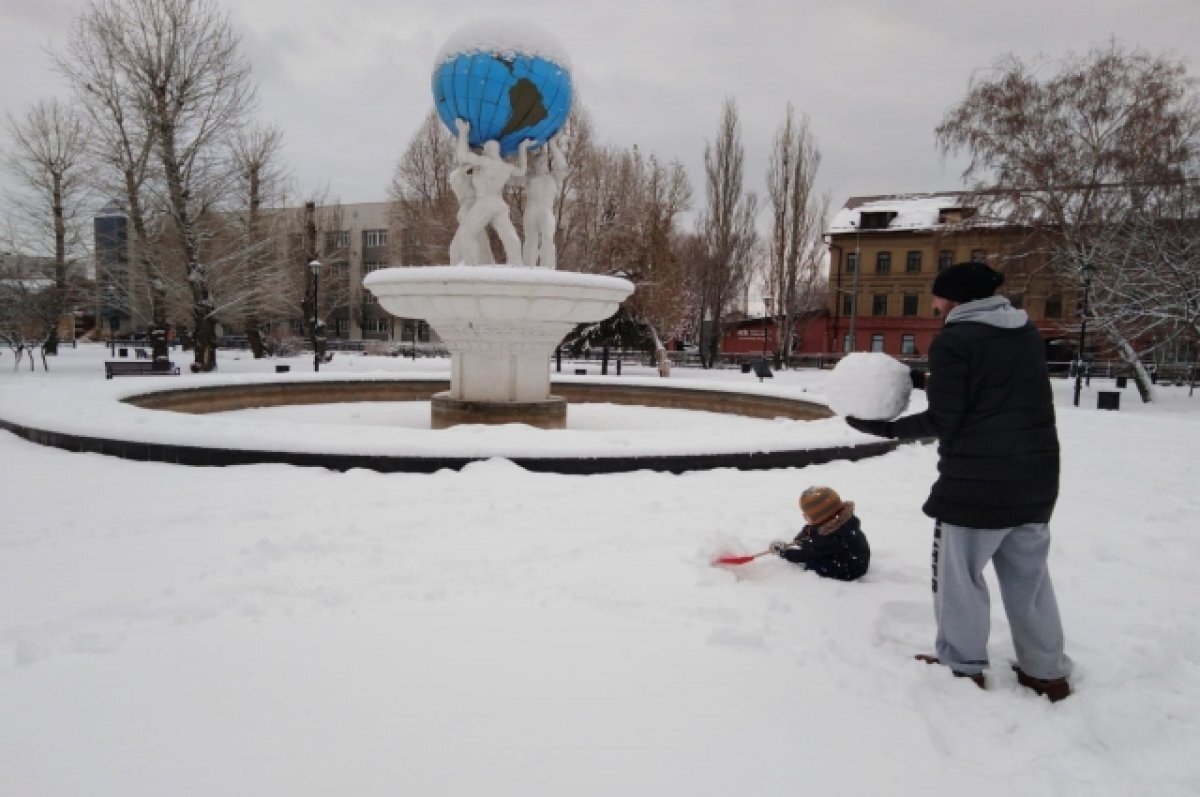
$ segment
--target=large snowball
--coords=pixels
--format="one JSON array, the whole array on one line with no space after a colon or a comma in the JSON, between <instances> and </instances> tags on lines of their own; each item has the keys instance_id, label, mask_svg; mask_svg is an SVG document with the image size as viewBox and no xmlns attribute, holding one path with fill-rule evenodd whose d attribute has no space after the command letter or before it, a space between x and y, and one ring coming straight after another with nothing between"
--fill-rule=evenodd
<instances>
[{"instance_id":1,"label":"large snowball","mask_svg":"<svg viewBox=\"0 0 1200 797\"><path fill-rule=\"evenodd\" d=\"M890 420L898 416L907 407L912 388L912 381L909 367L883 353L852 353L845 356L833 369L826 383L826 397L830 408L839 415L875 420Z\"/></svg>"}]
</instances>

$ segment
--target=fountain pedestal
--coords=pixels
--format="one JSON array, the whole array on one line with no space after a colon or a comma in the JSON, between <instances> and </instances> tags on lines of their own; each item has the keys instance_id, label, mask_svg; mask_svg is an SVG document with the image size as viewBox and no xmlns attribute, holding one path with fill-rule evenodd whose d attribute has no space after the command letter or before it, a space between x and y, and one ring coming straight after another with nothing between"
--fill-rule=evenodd
<instances>
[{"instance_id":1,"label":"fountain pedestal","mask_svg":"<svg viewBox=\"0 0 1200 797\"><path fill-rule=\"evenodd\" d=\"M577 324L600 321L610 316L634 290L633 284L621 278L542 269L504 266L439 266L383 269L370 273L363 282L388 312L402 318L427 320L452 355L451 390L431 397L431 427L436 429L466 423L523 423L543 428L564 428L566 421L566 401L550 394L549 360L557 346Z\"/></svg>"}]
</instances>

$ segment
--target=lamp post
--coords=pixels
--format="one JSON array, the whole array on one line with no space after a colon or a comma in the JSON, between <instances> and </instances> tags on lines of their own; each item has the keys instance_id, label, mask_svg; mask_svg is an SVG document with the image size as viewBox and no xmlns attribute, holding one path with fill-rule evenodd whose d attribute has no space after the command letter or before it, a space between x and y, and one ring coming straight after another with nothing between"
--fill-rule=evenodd
<instances>
[{"instance_id":1,"label":"lamp post","mask_svg":"<svg viewBox=\"0 0 1200 797\"><path fill-rule=\"evenodd\" d=\"M843 256L842 247L829 240L826 244L830 251L831 269L836 276L833 307L833 319L832 338L830 338L827 327L826 340L826 350L830 352L836 351L837 342L839 338L840 328L840 312L843 295L842 282ZM835 248L838 253L836 268L832 264L832 252Z\"/></svg>"},{"instance_id":2,"label":"lamp post","mask_svg":"<svg viewBox=\"0 0 1200 797\"><path fill-rule=\"evenodd\" d=\"M852 281L851 310L849 324L848 339L843 347L844 352L851 352L856 350L856 332L857 328L859 272L861 271L860 230L857 222L851 221L850 224L856 231L855 246L855 264Z\"/></svg>"},{"instance_id":3,"label":"lamp post","mask_svg":"<svg viewBox=\"0 0 1200 797\"><path fill-rule=\"evenodd\" d=\"M1080 319L1080 329L1076 365L1076 377L1074 389L1074 406L1079 407L1083 376L1087 320L1089 309L1089 299L1092 274L1092 263L1086 263L1083 267L1084 280Z\"/></svg>"},{"instance_id":4,"label":"lamp post","mask_svg":"<svg viewBox=\"0 0 1200 797\"><path fill-rule=\"evenodd\" d=\"M319 276L322 264L315 258L308 263L308 268L312 276L312 316L311 331L314 354L313 366L315 372L319 372L320 358L320 348L318 344L319 304Z\"/></svg>"},{"instance_id":5,"label":"lamp post","mask_svg":"<svg viewBox=\"0 0 1200 797\"><path fill-rule=\"evenodd\" d=\"M769 320L772 310L772 301L773 297L765 296L763 298L764 307L763 328L762 351L762 358L765 364L767 358L769 326Z\"/></svg>"},{"instance_id":6,"label":"lamp post","mask_svg":"<svg viewBox=\"0 0 1200 797\"><path fill-rule=\"evenodd\" d=\"M169 359L165 319L165 284L161 278L156 277L151 281L152 297L152 310L153 328L151 332L152 358L154 363L162 363Z\"/></svg>"},{"instance_id":7,"label":"lamp post","mask_svg":"<svg viewBox=\"0 0 1200 797\"><path fill-rule=\"evenodd\" d=\"M120 321L116 305L116 290L114 286L108 285L104 289L105 305L104 309L106 314L110 331L110 347L111 355L114 359L116 355L115 337Z\"/></svg>"}]
</instances>

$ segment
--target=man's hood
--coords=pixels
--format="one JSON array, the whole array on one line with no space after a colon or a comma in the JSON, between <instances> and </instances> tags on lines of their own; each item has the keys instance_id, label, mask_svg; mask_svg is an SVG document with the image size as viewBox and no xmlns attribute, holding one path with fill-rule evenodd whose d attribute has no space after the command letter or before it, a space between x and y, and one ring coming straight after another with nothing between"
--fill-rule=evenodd
<instances>
[{"instance_id":1,"label":"man's hood","mask_svg":"<svg viewBox=\"0 0 1200 797\"><path fill-rule=\"evenodd\" d=\"M1025 311L1012 307L1008 299L1002 296L993 296L960 304L950 311L946 319L946 324L967 322L980 323L1003 329L1015 329L1024 326L1028 321L1028 316Z\"/></svg>"}]
</instances>

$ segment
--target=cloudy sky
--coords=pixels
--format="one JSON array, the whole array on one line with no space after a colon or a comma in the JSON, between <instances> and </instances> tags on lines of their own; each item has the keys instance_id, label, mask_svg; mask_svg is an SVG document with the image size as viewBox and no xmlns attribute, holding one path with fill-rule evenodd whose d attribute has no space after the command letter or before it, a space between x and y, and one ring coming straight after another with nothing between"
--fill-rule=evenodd
<instances>
[{"instance_id":1,"label":"cloudy sky","mask_svg":"<svg viewBox=\"0 0 1200 797\"><path fill-rule=\"evenodd\" d=\"M509 16L532 20L556 36L572 55L578 97L591 111L600 140L641 149L685 164L701 203L703 147L714 135L723 99L734 97L742 116L749 188L762 191L770 143L789 103L809 117L824 159L819 180L837 207L851 195L952 189L959 185L960 161L943 161L934 147L933 129L948 106L961 97L972 74L1009 51L1027 57L1087 50L1115 35L1124 43L1179 56L1200 76L1200 0L635 0L508 0ZM301 193L322 189L344 202L382 201L396 160L432 104L428 78L437 49L461 24L496 15L497 3L458 0L224 0L255 69L261 119L279 124L285 130L287 159ZM68 95L44 51L61 47L82 0L0 0L0 111L17 114L38 97Z\"/></svg>"}]
</instances>

